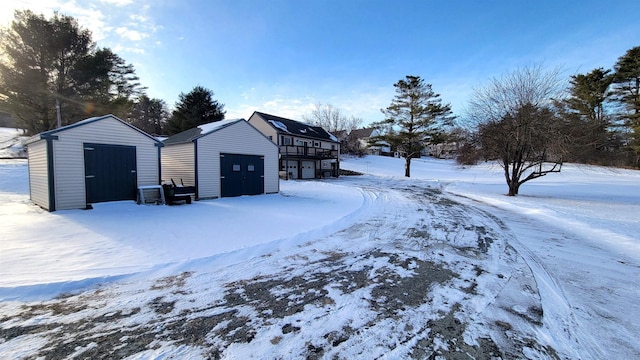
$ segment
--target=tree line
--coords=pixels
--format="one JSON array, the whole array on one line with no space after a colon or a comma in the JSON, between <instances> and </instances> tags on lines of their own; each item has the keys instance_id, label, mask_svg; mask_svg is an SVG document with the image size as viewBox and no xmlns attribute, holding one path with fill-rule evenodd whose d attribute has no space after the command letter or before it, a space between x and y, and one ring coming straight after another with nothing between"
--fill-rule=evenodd
<instances>
[{"instance_id":1,"label":"tree line","mask_svg":"<svg viewBox=\"0 0 640 360\"><path fill-rule=\"evenodd\" d=\"M560 69L545 70L541 65L533 65L512 71L499 78L493 78L485 85L474 90L465 115L455 127L449 103L444 104L437 93L420 76L407 76L394 84L396 95L388 107L381 110L386 119L374 124L383 134L372 139L372 143L384 142L392 146L405 160L405 176L410 177L411 159L419 156L428 143L441 142L455 143L458 147L457 160L460 164L475 164L480 161L497 161L503 169L509 195L514 196L519 193L520 186L526 182L561 170L564 162L640 168L640 46L631 49L619 57L612 70L597 68L585 74L572 75L567 83L560 75Z\"/></svg>"},{"instance_id":2,"label":"tree line","mask_svg":"<svg viewBox=\"0 0 640 360\"><path fill-rule=\"evenodd\" d=\"M419 76L409 75L395 83L396 94L387 108L381 110L386 119L373 124L381 134L371 139L372 143L389 145L405 158L405 176L410 177L411 159L418 157L428 143L454 143L458 145L457 161L462 164L473 164L479 161L497 161L503 167L509 195L517 195L522 183L560 170L564 162L633 167L640 168L640 45L621 55L611 69L597 68L587 73L572 75L567 81L563 80L558 69L546 70L540 65L528 66L489 80L487 84L474 90L466 112L457 126L449 105ZM163 100L148 97L133 67L108 48L99 48L88 30L82 29L74 18L56 13L50 18L27 10L16 11L9 27L0 29L0 113L9 113L28 134L34 134L79 121L91 116L110 113L151 134L171 135L201 124L225 119L224 105L213 98L214 92L202 86L195 86L189 93L181 93L171 113ZM330 105L318 105L307 120L332 131L354 129L362 123L362 119L346 116Z\"/></svg>"},{"instance_id":3,"label":"tree line","mask_svg":"<svg viewBox=\"0 0 640 360\"><path fill-rule=\"evenodd\" d=\"M17 126L30 135L74 123L92 116L110 113L151 134L160 135L171 135L201 124L224 119L224 105L213 99L214 92L202 86L195 86L189 93L181 93L173 111L169 112L168 107L164 100L148 97L135 72L134 67L108 48L101 48L93 41L91 32L80 27L75 18L55 13L51 18L27 10L15 12L13 20L9 26L0 29L0 112L10 114Z\"/></svg>"}]
</instances>

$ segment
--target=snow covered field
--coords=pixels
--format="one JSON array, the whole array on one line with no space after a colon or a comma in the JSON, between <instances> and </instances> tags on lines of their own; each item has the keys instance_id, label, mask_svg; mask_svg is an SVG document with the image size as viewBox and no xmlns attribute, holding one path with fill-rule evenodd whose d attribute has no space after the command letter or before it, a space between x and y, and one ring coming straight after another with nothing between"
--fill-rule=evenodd
<instances>
[{"instance_id":1,"label":"snow covered field","mask_svg":"<svg viewBox=\"0 0 640 360\"><path fill-rule=\"evenodd\" d=\"M180 357L267 358L307 356L357 358L402 358L459 353L475 357L498 356L580 358L640 358L640 312L635 305L640 293L640 171L566 165L561 172L522 185L520 197L508 197L500 168L487 164L462 168L447 160L417 159L412 162L412 179L403 178L403 160L371 156L343 159L341 167L368 175L320 181L281 181L281 194L202 201L180 206L138 206L132 202L98 203L93 210L72 210L47 213L29 203L26 160L0 160L0 357L79 356L146 358ZM187 343L167 335L178 313L193 320L220 316L198 342ZM63 349L50 340L72 331L62 325L113 316L113 329L79 342L80 332L62 337L56 343L73 344ZM156 334L136 350L124 346L137 332ZM289 300L258 306L252 292ZM439 324L464 324L458 333L451 333ZM116 344L109 345L109 335L119 329ZM141 332L148 324L165 329ZM124 351L118 355L104 353L105 349ZM245 319L244 325L232 325L238 318ZM417 290L420 301L408 297ZM231 300L242 294L244 303ZM426 278L435 282L424 289ZM255 287L273 283L263 291ZM395 295L400 306L391 306ZM214 354L201 350L216 347ZM110 328L102 322L95 328Z\"/></svg>"},{"instance_id":2,"label":"snow covered field","mask_svg":"<svg viewBox=\"0 0 640 360\"><path fill-rule=\"evenodd\" d=\"M22 131L18 129L10 128L0 127L0 158L5 158L26 157L26 153L24 152L24 148L21 143L21 140L27 139L27 137L22 135Z\"/></svg>"}]
</instances>

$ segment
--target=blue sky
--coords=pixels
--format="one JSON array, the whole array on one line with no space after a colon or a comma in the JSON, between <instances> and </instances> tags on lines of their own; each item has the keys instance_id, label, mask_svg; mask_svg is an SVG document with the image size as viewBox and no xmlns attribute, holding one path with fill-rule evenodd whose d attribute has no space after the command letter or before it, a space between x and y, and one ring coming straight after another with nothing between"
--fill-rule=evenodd
<instances>
[{"instance_id":1,"label":"blue sky","mask_svg":"<svg viewBox=\"0 0 640 360\"><path fill-rule=\"evenodd\" d=\"M617 59L629 49L640 45L640 1L562 1L478 1L297 0L144 1L122 0L67 1L63 0L11 0L4 3L0 20L5 26L13 16L13 9L29 9L49 15L55 10L78 19L82 27L90 29L98 46L111 48L127 62L133 64L150 97L164 99L171 108L181 93L186 93L198 85L211 89L227 111L227 118L249 117L254 110L300 120L318 103L331 104L346 114L363 118L365 124L383 119L380 109L388 106L394 95L394 83L408 74L421 76L453 109L455 115L463 115L465 105L474 87L481 87L490 79L531 64L541 63L548 68L561 67L565 76L588 72L597 67L611 68Z\"/></svg>"}]
</instances>

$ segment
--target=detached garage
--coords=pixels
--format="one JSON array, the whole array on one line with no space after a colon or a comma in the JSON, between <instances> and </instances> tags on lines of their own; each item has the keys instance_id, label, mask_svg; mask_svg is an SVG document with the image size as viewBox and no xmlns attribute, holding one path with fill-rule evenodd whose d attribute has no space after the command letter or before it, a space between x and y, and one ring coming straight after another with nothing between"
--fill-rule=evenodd
<instances>
[{"instance_id":1,"label":"detached garage","mask_svg":"<svg viewBox=\"0 0 640 360\"><path fill-rule=\"evenodd\" d=\"M195 186L197 199L208 199L212 198L275 193L279 192L278 163L278 148L274 143L243 119L230 119L201 125L165 139L162 154L163 183L177 182L189 186Z\"/></svg>"},{"instance_id":2,"label":"detached garage","mask_svg":"<svg viewBox=\"0 0 640 360\"><path fill-rule=\"evenodd\" d=\"M125 200L136 200L137 187L145 185L158 185L160 181L160 150L162 143L144 132L111 115L91 118L70 125L38 134L27 141L28 153L30 194L32 202L49 211L68 209L87 208L94 203Z\"/></svg>"}]
</instances>

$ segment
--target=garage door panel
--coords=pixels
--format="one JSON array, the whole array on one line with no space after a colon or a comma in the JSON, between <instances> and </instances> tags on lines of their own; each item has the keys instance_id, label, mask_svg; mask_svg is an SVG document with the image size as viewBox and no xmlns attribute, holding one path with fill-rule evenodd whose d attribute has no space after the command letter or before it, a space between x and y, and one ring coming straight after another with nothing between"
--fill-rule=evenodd
<instances>
[{"instance_id":1,"label":"garage door panel","mask_svg":"<svg viewBox=\"0 0 640 360\"><path fill-rule=\"evenodd\" d=\"M301 171L301 175L303 179L310 179L315 178L315 162L313 161L302 161L301 164L302 168Z\"/></svg>"},{"instance_id":2,"label":"garage door panel","mask_svg":"<svg viewBox=\"0 0 640 360\"><path fill-rule=\"evenodd\" d=\"M94 203L110 201L131 200L135 200L137 183L136 150L135 146L129 146L102 144L84 144L85 178L86 202L90 204Z\"/></svg>"},{"instance_id":3,"label":"garage door panel","mask_svg":"<svg viewBox=\"0 0 640 360\"><path fill-rule=\"evenodd\" d=\"M221 188L221 197L229 197L245 195L255 195L264 193L264 157L256 155L230 154L221 154L220 158Z\"/></svg>"}]
</instances>

